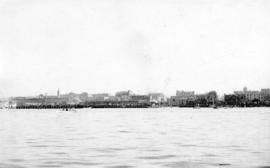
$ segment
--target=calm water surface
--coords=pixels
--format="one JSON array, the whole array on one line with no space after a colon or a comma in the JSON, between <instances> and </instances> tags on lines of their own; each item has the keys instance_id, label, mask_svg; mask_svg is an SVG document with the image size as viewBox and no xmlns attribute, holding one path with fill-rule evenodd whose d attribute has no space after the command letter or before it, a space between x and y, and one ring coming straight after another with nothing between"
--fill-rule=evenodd
<instances>
[{"instance_id":1,"label":"calm water surface","mask_svg":"<svg viewBox=\"0 0 270 168\"><path fill-rule=\"evenodd\" d=\"M0 110L0 168L29 168L66 167L70 168L85 167L124 168L138 167L189 168L203 168L207 167L214 168L220 167L229 168L235 167L270 168L270 108L214 109L157 108L158 109L81 109L76 112L55 110Z\"/></svg>"}]
</instances>

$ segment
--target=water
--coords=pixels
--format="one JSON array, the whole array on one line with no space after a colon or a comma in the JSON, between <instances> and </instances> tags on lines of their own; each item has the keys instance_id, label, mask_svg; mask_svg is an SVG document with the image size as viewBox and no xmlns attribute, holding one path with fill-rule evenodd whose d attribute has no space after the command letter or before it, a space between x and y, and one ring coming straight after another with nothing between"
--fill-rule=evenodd
<instances>
[{"instance_id":1,"label":"water","mask_svg":"<svg viewBox=\"0 0 270 168\"><path fill-rule=\"evenodd\" d=\"M0 168L16 168L31 167L36 168L59 167L77 168L84 167L125 168L134 167L195 168L208 167L213 168L222 167L265 168L270 167L270 108L214 109L157 108L151 109L81 109L76 112L55 110L0 110Z\"/></svg>"}]
</instances>

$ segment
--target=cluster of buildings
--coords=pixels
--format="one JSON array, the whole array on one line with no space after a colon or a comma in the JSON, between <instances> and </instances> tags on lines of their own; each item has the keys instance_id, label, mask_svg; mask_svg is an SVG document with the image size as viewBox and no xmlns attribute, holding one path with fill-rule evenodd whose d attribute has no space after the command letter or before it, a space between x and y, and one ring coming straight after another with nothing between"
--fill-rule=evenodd
<instances>
[{"instance_id":1,"label":"cluster of buildings","mask_svg":"<svg viewBox=\"0 0 270 168\"><path fill-rule=\"evenodd\" d=\"M234 91L234 93L232 94L225 94L224 97L224 103L225 101L227 105L232 106L270 106L270 89L262 89L259 91L252 90L248 90L247 87L244 87L242 91Z\"/></svg>"},{"instance_id":2,"label":"cluster of buildings","mask_svg":"<svg viewBox=\"0 0 270 168\"><path fill-rule=\"evenodd\" d=\"M242 91L236 91L232 94L226 94L220 99L215 91L211 91L204 94L197 94L193 91L181 91L177 90L175 95L170 97L166 97L163 93L152 93L141 95L136 94L129 90L125 91L116 92L114 96L107 93L89 94L85 92L78 94L74 93L60 94L59 88L56 95L51 95L43 94L33 97L13 97L8 100L4 101L0 101L0 107L15 108L64 108L71 107L80 108L85 107L100 108L104 108L109 107L109 108L148 107L162 107L166 106L185 107L201 107L224 106L229 106L231 107L236 106L240 107L257 106L270 106L270 89L261 89L260 91L256 91L248 90L245 86Z\"/></svg>"},{"instance_id":3,"label":"cluster of buildings","mask_svg":"<svg viewBox=\"0 0 270 168\"><path fill-rule=\"evenodd\" d=\"M58 90L56 95L44 95L42 94L38 96L34 97L14 97L9 99L8 107L12 108L60 108L73 107L77 108L84 107L104 107L102 108L109 107L143 107L158 106L165 105L166 101L165 95L161 93L150 93L146 95L142 95L134 94L131 90L125 91L116 92L114 96L107 93L89 94L85 92L79 94L73 93L64 94L60 94L60 91Z\"/></svg>"},{"instance_id":4,"label":"cluster of buildings","mask_svg":"<svg viewBox=\"0 0 270 168\"><path fill-rule=\"evenodd\" d=\"M215 91L211 91L207 93L203 94L195 94L195 92L193 91L176 91L176 95L175 96L171 96L168 102L170 106L187 107L198 107L196 106L203 107L207 107L216 105L218 102L218 97L216 92Z\"/></svg>"},{"instance_id":5,"label":"cluster of buildings","mask_svg":"<svg viewBox=\"0 0 270 168\"><path fill-rule=\"evenodd\" d=\"M176 91L176 95L171 97L169 100L169 105L171 106L186 107L197 107L195 106L204 107L218 106L241 107L247 107L266 106L270 106L270 89L261 89L260 91L254 90L248 90L246 86L240 91L236 91L235 90L233 94L224 94L224 96L220 97L219 98L217 94L215 91L211 91L207 93L203 94L197 94L196 95L194 91Z\"/></svg>"}]
</instances>

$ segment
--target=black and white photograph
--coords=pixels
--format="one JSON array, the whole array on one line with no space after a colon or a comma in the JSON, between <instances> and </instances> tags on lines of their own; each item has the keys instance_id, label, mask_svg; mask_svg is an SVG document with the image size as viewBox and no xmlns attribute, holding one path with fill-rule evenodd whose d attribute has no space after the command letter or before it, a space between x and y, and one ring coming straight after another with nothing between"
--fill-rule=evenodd
<instances>
[{"instance_id":1,"label":"black and white photograph","mask_svg":"<svg viewBox=\"0 0 270 168\"><path fill-rule=\"evenodd\" d=\"M0 168L220 168L270 168L270 0L264 0L0 0Z\"/></svg>"}]
</instances>

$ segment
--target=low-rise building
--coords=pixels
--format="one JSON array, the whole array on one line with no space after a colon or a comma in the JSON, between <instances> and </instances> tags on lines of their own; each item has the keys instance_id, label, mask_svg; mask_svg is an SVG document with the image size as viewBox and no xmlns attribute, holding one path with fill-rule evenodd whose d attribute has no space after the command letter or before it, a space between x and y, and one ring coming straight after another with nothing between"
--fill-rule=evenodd
<instances>
[{"instance_id":1,"label":"low-rise building","mask_svg":"<svg viewBox=\"0 0 270 168\"><path fill-rule=\"evenodd\" d=\"M239 106L237 107L241 106L239 107L243 106L242 107L246 106L246 102L245 97L243 94L225 94L224 97L224 102L226 106Z\"/></svg>"},{"instance_id":2,"label":"low-rise building","mask_svg":"<svg viewBox=\"0 0 270 168\"><path fill-rule=\"evenodd\" d=\"M9 106L9 101L7 100L0 100L0 109L3 108L8 108Z\"/></svg>"},{"instance_id":3,"label":"low-rise building","mask_svg":"<svg viewBox=\"0 0 270 168\"><path fill-rule=\"evenodd\" d=\"M166 101L166 99L164 94L162 93L149 93L150 101L150 102L159 104L167 102Z\"/></svg>"},{"instance_id":4,"label":"low-rise building","mask_svg":"<svg viewBox=\"0 0 270 168\"><path fill-rule=\"evenodd\" d=\"M104 101L109 98L110 95L107 93L100 93L96 94L91 94L88 99L88 101Z\"/></svg>"},{"instance_id":5,"label":"low-rise building","mask_svg":"<svg viewBox=\"0 0 270 168\"><path fill-rule=\"evenodd\" d=\"M172 106L180 106L180 102L178 98L176 97L178 96L171 96L169 99L169 105Z\"/></svg>"},{"instance_id":6,"label":"low-rise building","mask_svg":"<svg viewBox=\"0 0 270 168\"><path fill-rule=\"evenodd\" d=\"M195 92L193 91L182 91L184 90L181 91L177 90L176 92L176 96L180 98L187 99L191 99L195 98Z\"/></svg>"},{"instance_id":7,"label":"low-rise building","mask_svg":"<svg viewBox=\"0 0 270 168\"><path fill-rule=\"evenodd\" d=\"M244 87L242 91L234 91L234 94L237 95L245 95L243 96L247 99L245 100L251 101L256 100L254 99L259 100L261 99L261 93L258 91L252 91L247 89L247 87Z\"/></svg>"},{"instance_id":8,"label":"low-rise building","mask_svg":"<svg viewBox=\"0 0 270 168\"><path fill-rule=\"evenodd\" d=\"M150 96L148 95L132 95L131 98L132 101L135 101L139 103L144 103L149 104L150 102Z\"/></svg>"},{"instance_id":9,"label":"low-rise building","mask_svg":"<svg viewBox=\"0 0 270 168\"><path fill-rule=\"evenodd\" d=\"M120 100L118 101L130 101L131 100L131 96L135 94L131 91L129 90L127 91L122 91L116 92L115 97L116 97Z\"/></svg>"},{"instance_id":10,"label":"low-rise building","mask_svg":"<svg viewBox=\"0 0 270 168\"><path fill-rule=\"evenodd\" d=\"M261 89L260 93L261 95L261 99L262 101L267 103L268 105L270 102L270 89Z\"/></svg>"},{"instance_id":11,"label":"low-rise building","mask_svg":"<svg viewBox=\"0 0 270 168\"><path fill-rule=\"evenodd\" d=\"M83 102L88 100L88 93L86 92L84 92L78 95L78 96L81 102L82 100Z\"/></svg>"},{"instance_id":12,"label":"low-rise building","mask_svg":"<svg viewBox=\"0 0 270 168\"><path fill-rule=\"evenodd\" d=\"M11 99L13 100L11 101L15 102L15 103L17 107L24 106L39 106L43 104L44 104L44 100L43 98L35 97L15 97Z\"/></svg>"},{"instance_id":13,"label":"low-rise building","mask_svg":"<svg viewBox=\"0 0 270 168\"><path fill-rule=\"evenodd\" d=\"M195 99L196 98L195 93L194 91L178 91L177 89L176 94L176 96L171 96L169 103L172 106L192 106Z\"/></svg>"}]
</instances>

